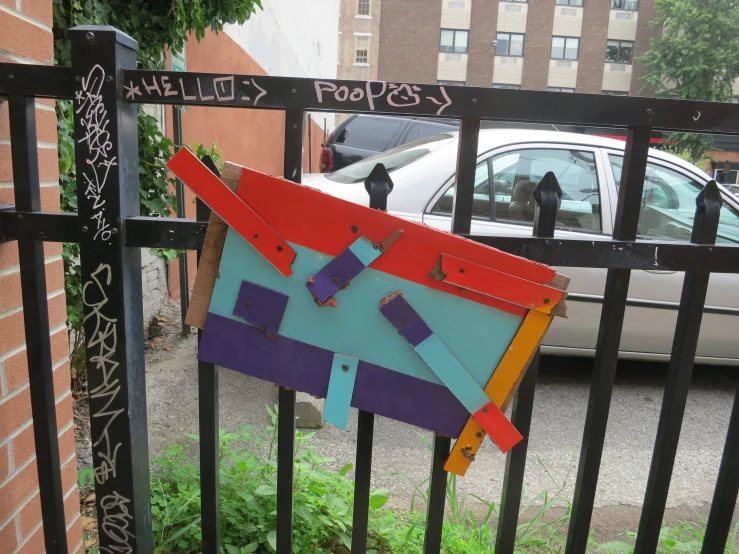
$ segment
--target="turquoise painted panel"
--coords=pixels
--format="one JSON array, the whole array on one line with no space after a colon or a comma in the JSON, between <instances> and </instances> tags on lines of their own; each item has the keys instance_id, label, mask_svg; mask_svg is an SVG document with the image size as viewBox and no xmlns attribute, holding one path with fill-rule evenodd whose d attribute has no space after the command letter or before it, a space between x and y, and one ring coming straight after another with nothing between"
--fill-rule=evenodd
<instances>
[{"instance_id":1,"label":"turquoise painted panel","mask_svg":"<svg viewBox=\"0 0 739 554\"><path fill-rule=\"evenodd\" d=\"M347 423L359 361L356 357L334 354L324 412L324 420L342 429L346 430Z\"/></svg>"},{"instance_id":2,"label":"turquoise painted panel","mask_svg":"<svg viewBox=\"0 0 739 554\"><path fill-rule=\"evenodd\" d=\"M379 257L382 252L378 249L375 249L373 245L369 240L362 236L349 246L349 248L362 263L366 266L370 265L375 260Z\"/></svg>"},{"instance_id":3,"label":"turquoise painted panel","mask_svg":"<svg viewBox=\"0 0 739 554\"><path fill-rule=\"evenodd\" d=\"M491 401L478 384L435 334L432 334L416 346L415 350L460 402L473 414Z\"/></svg>"},{"instance_id":4,"label":"turquoise painted panel","mask_svg":"<svg viewBox=\"0 0 739 554\"><path fill-rule=\"evenodd\" d=\"M223 250L219 272L209 310L226 318L243 321L232 314L242 280L247 280L288 295L289 299L280 328L280 335L355 357L368 362L441 385L440 380L407 342L387 321L378 308L380 300L390 293L401 290L409 301L481 387L485 386L524 318L451 295L369 268L361 272L337 297L338 307L318 307L305 285L308 277L316 274L333 257L290 243L298 254L292 267L294 274L288 278L283 277L267 261L236 233L229 229Z\"/></svg>"}]
</instances>

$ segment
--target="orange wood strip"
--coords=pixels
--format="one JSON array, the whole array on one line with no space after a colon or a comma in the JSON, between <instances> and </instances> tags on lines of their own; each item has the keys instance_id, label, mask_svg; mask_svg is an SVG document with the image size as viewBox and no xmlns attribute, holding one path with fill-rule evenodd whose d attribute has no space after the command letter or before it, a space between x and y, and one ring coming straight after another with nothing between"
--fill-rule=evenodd
<instances>
[{"instance_id":1,"label":"orange wood strip","mask_svg":"<svg viewBox=\"0 0 739 554\"><path fill-rule=\"evenodd\" d=\"M448 283L483 294L510 302L517 305L549 314L562 298L564 292L525 279L446 254L441 253L441 268L444 274L443 280Z\"/></svg>"},{"instance_id":2,"label":"orange wood strip","mask_svg":"<svg viewBox=\"0 0 739 554\"><path fill-rule=\"evenodd\" d=\"M526 317L509 347L485 388L485 392L498 407L504 409L510 396L542 339L552 320L552 316L531 309ZM446 471L462 476L466 473L486 434L482 426L471 416L456 442L445 465Z\"/></svg>"},{"instance_id":3,"label":"orange wood strip","mask_svg":"<svg viewBox=\"0 0 739 554\"><path fill-rule=\"evenodd\" d=\"M248 205L235 194L187 149L183 147L166 165L200 198L232 228L251 245L285 277L292 274L291 266L296 254L290 245Z\"/></svg>"}]
</instances>

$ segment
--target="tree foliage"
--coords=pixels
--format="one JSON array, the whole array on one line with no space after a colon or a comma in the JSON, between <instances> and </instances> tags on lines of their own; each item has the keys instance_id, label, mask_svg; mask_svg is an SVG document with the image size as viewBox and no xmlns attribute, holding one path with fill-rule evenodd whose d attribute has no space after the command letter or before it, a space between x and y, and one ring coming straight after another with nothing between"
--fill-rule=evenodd
<instances>
[{"instance_id":1,"label":"tree foliage","mask_svg":"<svg viewBox=\"0 0 739 554\"><path fill-rule=\"evenodd\" d=\"M650 49L638 60L646 65L647 73L644 79L647 86L652 88L661 96L685 99L724 102L731 101L734 96L733 86L739 75L739 0L656 0L655 5L659 16L649 24L654 28L662 28L662 34L651 40ZM666 137L669 144L668 149L695 162L701 159L712 144L712 138L707 135L672 133Z\"/></svg>"}]
</instances>

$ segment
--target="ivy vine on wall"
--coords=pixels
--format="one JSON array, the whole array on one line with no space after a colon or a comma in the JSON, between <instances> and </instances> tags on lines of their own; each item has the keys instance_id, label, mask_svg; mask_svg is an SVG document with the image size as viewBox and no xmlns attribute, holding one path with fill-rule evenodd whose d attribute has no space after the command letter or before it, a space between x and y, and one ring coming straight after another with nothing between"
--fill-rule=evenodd
<instances>
[{"instance_id":1,"label":"ivy vine on wall","mask_svg":"<svg viewBox=\"0 0 739 554\"><path fill-rule=\"evenodd\" d=\"M208 27L217 33L228 23L242 24L262 6L259 0L53 0L55 64L62 66L71 66L70 47L67 32L69 28L78 25L111 25L131 36L139 43L138 67L144 69L164 69L165 48L180 52L190 35L202 40ZM138 144L141 215L168 217L174 209L175 199L171 192L173 182L165 166L173 154L173 142L161 133L157 119L139 106L138 113ZM79 264L79 245L64 244L63 252L67 306L67 324L74 338L71 355L73 376L84 384L84 342L82 334L81 270ZM58 101L56 108L58 133L61 209L68 212L77 211L77 198L73 128L73 106L71 101ZM198 154L211 153L220 163L217 148L214 143L210 150L197 144ZM154 253L166 259L173 259L175 252L157 249Z\"/></svg>"}]
</instances>

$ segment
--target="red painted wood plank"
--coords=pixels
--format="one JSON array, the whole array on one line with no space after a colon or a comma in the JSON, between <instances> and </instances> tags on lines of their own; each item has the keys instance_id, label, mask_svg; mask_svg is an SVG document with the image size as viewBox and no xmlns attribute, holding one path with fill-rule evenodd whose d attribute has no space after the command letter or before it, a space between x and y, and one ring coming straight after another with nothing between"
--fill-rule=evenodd
<instances>
[{"instance_id":1,"label":"red painted wood plank","mask_svg":"<svg viewBox=\"0 0 739 554\"><path fill-rule=\"evenodd\" d=\"M495 403L491 402L472 415L503 453L505 453L522 440L522 436L513 425L505 416Z\"/></svg>"},{"instance_id":2,"label":"red painted wood plank","mask_svg":"<svg viewBox=\"0 0 739 554\"><path fill-rule=\"evenodd\" d=\"M562 298L563 291L543 285L506 273L446 254L441 254L441 267L444 281L454 285L496 298L503 299L517 305L549 314Z\"/></svg>"},{"instance_id":3,"label":"red painted wood plank","mask_svg":"<svg viewBox=\"0 0 739 554\"><path fill-rule=\"evenodd\" d=\"M296 253L285 240L248 205L222 182L186 148L182 148L166 165L206 204L232 228L251 245L283 275L287 277L293 273L291 269Z\"/></svg>"},{"instance_id":4,"label":"red painted wood plank","mask_svg":"<svg viewBox=\"0 0 739 554\"><path fill-rule=\"evenodd\" d=\"M310 188L244 168L237 194L243 200L286 240L334 256L338 255L361 234L377 244L399 229L405 233L387 252L368 267L439 290L524 317L528 310L510 303L439 281L427 275L436 265L440 254L444 252L542 284L550 283L556 272L552 268L514 256L475 242L416 223L397 218L367 207L351 203Z\"/></svg>"}]
</instances>

